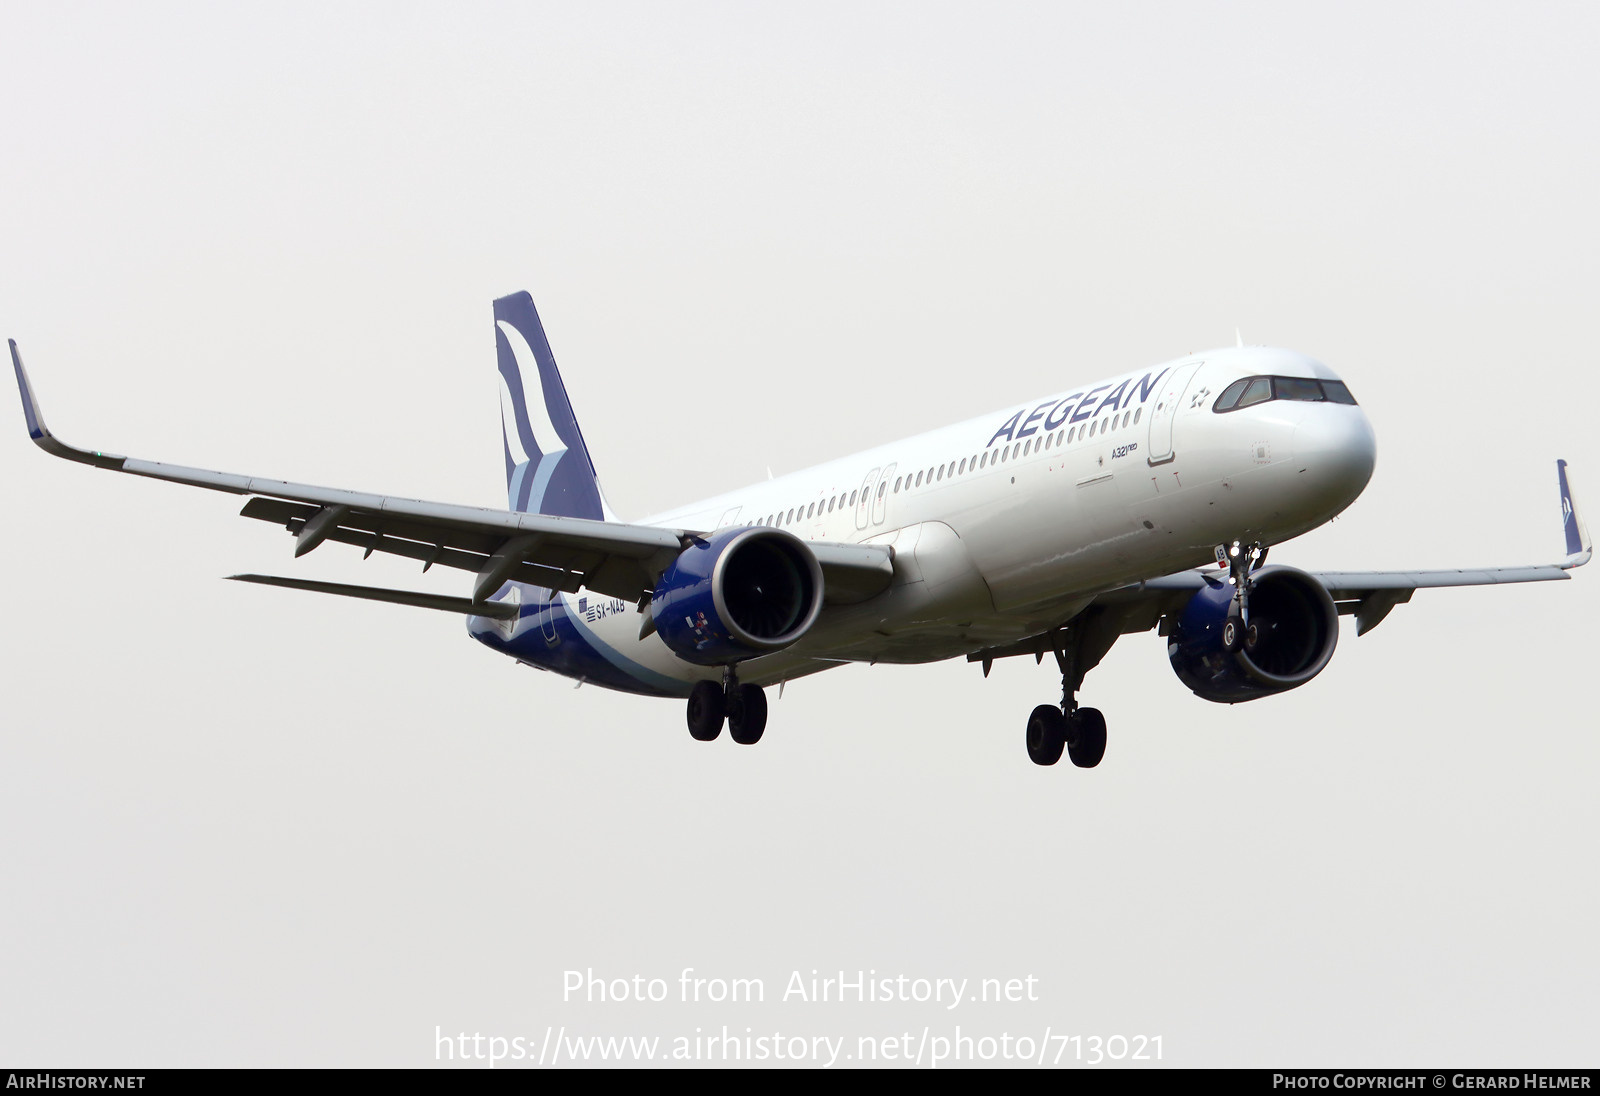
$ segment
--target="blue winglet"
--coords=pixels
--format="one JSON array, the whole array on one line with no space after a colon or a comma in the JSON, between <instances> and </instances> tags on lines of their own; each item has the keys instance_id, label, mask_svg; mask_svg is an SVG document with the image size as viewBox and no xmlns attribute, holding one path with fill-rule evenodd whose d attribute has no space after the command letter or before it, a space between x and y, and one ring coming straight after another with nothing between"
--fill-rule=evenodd
<instances>
[{"instance_id":1,"label":"blue winglet","mask_svg":"<svg viewBox=\"0 0 1600 1096\"><path fill-rule=\"evenodd\" d=\"M1592 556L1592 545L1585 525L1573 498L1570 486L1567 461L1557 460L1558 478L1563 516L1565 542L1568 558L1561 566L1566 569L1582 565L1588 562Z\"/></svg>"},{"instance_id":2,"label":"blue winglet","mask_svg":"<svg viewBox=\"0 0 1600 1096\"><path fill-rule=\"evenodd\" d=\"M11 355L23 405L24 413L30 436L37 441L49 435L38 412L36 401L21 361L19 351L15 340L8 340Z\"/></svg>"},{"instance_id":3,"label":"blue winglet","mask_svg":"<svg viewBox=\"0 0 1600 1096\"><path fill-rule=\"evenodd\" d=\"M78 449L62 442L52 434L45 424L25 369L15 340L8 341L29 435L38 446L55 456L100 467L120 470L127 459L121 456Z\"/></svg>"}]
</instances>

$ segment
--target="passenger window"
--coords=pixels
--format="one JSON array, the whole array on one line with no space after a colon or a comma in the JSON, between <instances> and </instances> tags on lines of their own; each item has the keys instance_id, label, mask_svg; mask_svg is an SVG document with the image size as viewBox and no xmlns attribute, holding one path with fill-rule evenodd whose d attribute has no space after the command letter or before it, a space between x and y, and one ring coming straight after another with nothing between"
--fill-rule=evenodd
<instances>
[{"instance_id":1,"label":"passenger window","mask_svg":"<svg viewBox=\"0 0 1600 1096\"><path fill-rule=\"evenodd\" d=\"M1137 425L1140 419L1142 408L1134 410L1133 424Z\"/></svg>"},{"instance_id":2,"label":"passenger window","mask_svg":"<svg viewBox=\"0 0 1600 1096\"><path fill-rule=\"evenodd\" d=\"M966 470L966 460L962 459L958 468L957 473L960 474L964 474Z\"/></svg>"},{"instance_id":3,"label":"passenger window","mask_svg":"<svg viewBox=\"0 0 1600 1096\"><path fill-rule=\"evenodd\" d=\"M857 491L852 491L850 498L850 505L854 505L856 501Z\"/></svg>"},{"instance_id":4,"label":"passenger window","mask_svg":"<svg viewBox=\"0 0 1600 1096\"><path fill-rule=\"evenodd\" d=\"M1275 394L1278 399L1306 402L1319 402L1323 400L1322 388L1316 379L1277 377L1272 379Z\"/></svg>"},{"instance_id":5,"label":"passenger window","mask_svg":"<svg viewBox=\"0 0 1600 1096\"><path fill-rule=\"evenodd\" d=\"M923 478L923 473L919 471L916 478L915 485L917 486L921 486Z\"/></svg>"},{"instance_id":6,"label":"passenger window","mask_svg":"<svg viewBox=\"0 0 1600 1096\"><path fill-rule=\"evenodd\" d=\"M894 487L894 492L899 494L901 487L902 477L897 477Z\"/></svg>"},{"instance_id":7,"label":"passenger window","mask_svg":"<svg viewBox=\"0 0 1600 1096\"><path fill-rule=\"evenodd\" d=\"M877 499L884 499L888 485L886 479L885 481L880 482L877 494Z\"/></svg>"}]
</instances>

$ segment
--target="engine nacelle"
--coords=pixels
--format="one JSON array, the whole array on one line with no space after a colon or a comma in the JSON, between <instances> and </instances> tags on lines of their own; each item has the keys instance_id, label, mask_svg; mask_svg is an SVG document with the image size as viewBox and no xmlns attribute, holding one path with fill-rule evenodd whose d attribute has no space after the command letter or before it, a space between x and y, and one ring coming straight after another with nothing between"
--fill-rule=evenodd
<instances>
[{"instance_id":1,"label":"engine nacelle","mask_svg":"<svg viewBox=\"0 0 1600 1096\"><path fill-rule=\"evenodd\" d=\"M1241 637L1236 650L1229 652L1223 638L1235 587L1224 582L1198 591L1185 607L1176 630L1169 636L1168 657L1177 676L1197 695L1212 702L1237 703L1283 692L1310 681L1327 665L1336 647L1338 632L1338 612L1327 590L1312 576L1292 567L1271 566L1254 573L1247 608L1251 626Z\"/></svg>"},{"instance_id":2,"label":"engine nacelle","mask_svg":"<svg viewBox=\"0 0 1600 1096\"><path fill-rule=\"evenodd\" d=\"M661 576L649 606L657 633L677 656L700 665L725 665L782 649L799 639L815 621L823 604L823 574L815 556L797 536L764 526L721 531L683 551Z\"/></svg>"}]
</instances>

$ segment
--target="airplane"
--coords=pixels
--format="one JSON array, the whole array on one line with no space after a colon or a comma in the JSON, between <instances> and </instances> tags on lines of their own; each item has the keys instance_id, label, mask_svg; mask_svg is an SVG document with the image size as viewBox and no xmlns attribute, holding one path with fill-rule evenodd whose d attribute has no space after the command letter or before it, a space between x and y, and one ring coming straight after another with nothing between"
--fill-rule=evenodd
<instances>
[{"instance_id":1,"label":"airplane","mask_svg":"<svg viewBox=\"0 0 1600 1096\"><path fill-rule=\"evenodd\" d=\"M1238 346L1176 358L630 522L620 521L608 504L531 296L520 292L493 302L508 505L504 510L391 497L173 465L71 447L47 429L15 341L9 342L29 435L48 454L106 469L249 497L240 514L281 525L294 536L297 559L329 541L474 573L470 598L248 573L234 580L460 613L473 639L523 664L610 689L684 700L692 738L756 744L767 726L766 688L849 663L924 663L964 657L986 675L998 658L1053 655L1062 678L1061 701L1034 707L1025 725L1026 753L1036 765L1098 766L1107 746L1105 717L1076 699L1086 677L1122 635L1158 630L1174 673L1201 699L1233 704L1278 694L1311 682L1333 657L1342 615L1354 615L1359 637L1420 589L1566 579L1593 554L1563 460L1556 463L1567 556L1554 564L1469 570L1316 573L1266 561L1269 549L1332 520L1360 496L1376 466L1375 432L1349 388L1328 366L1293 350Z\"/></svg>"}]
</instances>

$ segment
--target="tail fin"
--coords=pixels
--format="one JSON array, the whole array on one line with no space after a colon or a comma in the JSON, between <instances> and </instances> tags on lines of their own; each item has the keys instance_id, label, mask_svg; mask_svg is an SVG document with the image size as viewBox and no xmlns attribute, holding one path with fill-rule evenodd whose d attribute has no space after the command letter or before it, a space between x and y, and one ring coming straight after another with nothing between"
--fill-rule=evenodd
<instances>
[{"instance_id":1,"label":"tail fin","mask_svg":"<svg viewBox=\"0 0 1600 1096\"><path fill-rule=\"evenodd\" d=\"M523 292L495 300L494 309L509 509L516 511L601 520L616 520L600 491L595 470L530 294Z\"/></svg>"}]
</instances>

